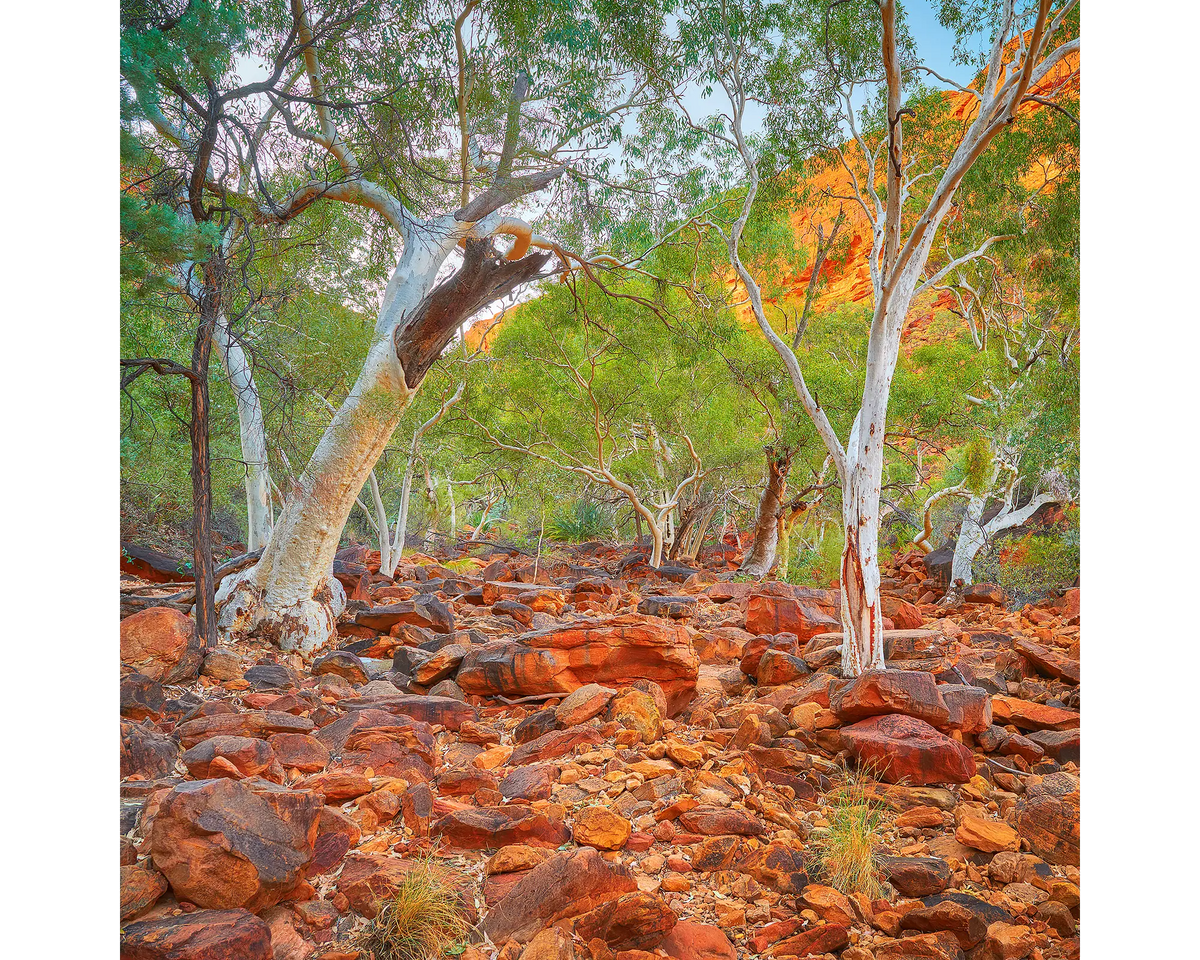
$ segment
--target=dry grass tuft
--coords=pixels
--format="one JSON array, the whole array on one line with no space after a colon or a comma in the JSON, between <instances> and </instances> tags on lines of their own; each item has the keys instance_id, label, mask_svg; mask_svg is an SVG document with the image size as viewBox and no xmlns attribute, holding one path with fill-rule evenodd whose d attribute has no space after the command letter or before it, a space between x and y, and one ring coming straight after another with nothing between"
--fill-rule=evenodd
<instances>
[{"instance_id":1,"label":"dry grass tuft","mask_svg":"<svg viewBox=\"0 0 1200 960\"><path fill-rule=\"evenodd\" d=\"M435 960L442 957L466 935L468 927L447 871L426 859L419 862L408 874L394 896L380 905L379 913L356 938L355 944L365 958L376 960Z\"/></svg>"},{"instance_id":2,"label":"dry grass tuft","mask_svg":"<svg viewBox=\"0 0 1200 960\"><path fill-rule=\"evenodd\" d=\"M824 882L845 894L862 893L872 900L885 895L885 886L880 874L875 849L880 842L879 830L883 820L880 801L871 793L871 781L865 773L846 771L842 784L826 795L828 832L813 843L816 855L816 871Z\"/></svg>"}]
</instances>

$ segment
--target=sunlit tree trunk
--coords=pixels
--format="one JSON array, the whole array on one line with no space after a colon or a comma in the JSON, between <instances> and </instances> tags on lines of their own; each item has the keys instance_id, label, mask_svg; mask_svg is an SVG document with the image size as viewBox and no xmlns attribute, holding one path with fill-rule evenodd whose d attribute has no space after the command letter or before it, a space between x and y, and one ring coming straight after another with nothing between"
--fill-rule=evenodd
<instances>
[{"instance_id":1,"label":"sunlit tree trunk","mask_svg":"<svg viewBox=\"0 0 1200 960\"><path fill-rule=\"evenodd\" d=\"M759 504L751 550L738 571L757 578L766 577L776 564L779 533L779 518L783 507L793 452L786 447L779 451L769 447L766 454L766 469L763 493Z\"/></svg>"}]
</instances>

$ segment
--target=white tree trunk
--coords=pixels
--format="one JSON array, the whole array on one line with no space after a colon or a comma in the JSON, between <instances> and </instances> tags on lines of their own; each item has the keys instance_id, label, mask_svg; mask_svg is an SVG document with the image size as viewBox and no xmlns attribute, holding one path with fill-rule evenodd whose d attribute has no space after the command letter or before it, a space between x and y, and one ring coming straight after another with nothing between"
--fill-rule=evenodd
<instances>
[{"instance_id":1,"label":"white tree trunk","mask_svg":"<svg viewBox=\"0 0 1200 960\"><path fill-rule=\"evenodd\" d=\"M458 240L451 224L433 224L409 241L386 289L376 326L376 335L354 386L328 426L305 469L294 485L259 563L239 576L227 578L218 596L221 628L228 633L257 635L285 649L314 650L329 641L344 603L344 593L331 571L342 530L356 498L417 390L408 387L391 336L402 318L417 307L433 287L439 269Z\"/></svg>"},{"instance_id":2,"label":"white tree trunk","mask_svg":"<svg viewBox=\"0 0 1200 960\"><path fill-rule=\"evenodd\" d=\"M405 472L402 484L401 501L393 538L393 547L390 566L385 572L390 578L394 576L404 549L407 532L407 528L410 505L412 474L416 457L415 443L407 459Z\"/></svg>"},{"instance_id":3,"label":"white tree trunk","mask_svg":"<svg viewBox=\"0 0 1200 960\"><path fill-rule=\"evenodd\" d=\"M982 521L986 501L984 496L971 495L960 528L952 561L949 590L954 590L956 582L960 580L965 584L973 583L973 561L986 542L987 536Z\"/></svg>"},{"instance_id":4,"label":"white tree trunk","mask_svg":"<svg viewBox=\"0 0 1200 960\"><path fill-rule=\"evenodd\" d=\"M241 450L245 468L245 484L248 522L247 551L254 551L263 547L269 539L273 524L271 505L271 486L263 414L259 395L248 358L240 343L230 335L226 319L221 316L214 328L212 339L233 391L238 418Z\"/></svg>"}]
</instances>

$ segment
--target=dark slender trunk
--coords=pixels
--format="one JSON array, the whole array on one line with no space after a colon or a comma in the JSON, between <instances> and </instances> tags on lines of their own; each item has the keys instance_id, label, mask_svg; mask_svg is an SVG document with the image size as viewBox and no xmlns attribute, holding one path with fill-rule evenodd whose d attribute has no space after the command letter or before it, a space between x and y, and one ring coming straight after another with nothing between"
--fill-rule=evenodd
<instances>
[{"instance_id":1,"label":"dark slender trunk","mask_svg":"<svg viewBox=\"0 0 1200 960\"><path fill-rule=\"evenodd\" d=\"M217 623L211 528L212 496L209 441L209 390L208 377L213 335L218 314L223 258L219 250L205 267L205 289L200 306L200 321L193 350L191 388L192 414L190 428L192 455L191 473L193 497L193 568L196 590L195 608L196 636L202 651L217 646Z\"/></svg>"},{"instance_id":2,"label":"dark slender trunk","mask_svg":"<svg viewBox=\"0 0 1200 960\"><path fill-rule=\"evenodd\" d=\"M794 451L787 447L777 449L769 446L766 451L767 465L764 488L756 521L754 541L750 553L743 561L739 571L757 577L768 576L776 561L779 529L778 520L784 504L788 477Z\"/></svg>"}]
</instances>

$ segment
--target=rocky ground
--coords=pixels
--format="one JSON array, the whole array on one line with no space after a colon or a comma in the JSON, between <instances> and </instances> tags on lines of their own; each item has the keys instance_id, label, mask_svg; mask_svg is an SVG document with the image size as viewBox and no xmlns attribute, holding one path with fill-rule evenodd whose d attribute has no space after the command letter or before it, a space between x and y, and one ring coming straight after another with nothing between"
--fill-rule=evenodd
<instances>
[{"instance_id":1,"label":"rocky ground","mask_svg":"<svg viewBox=\"0 0 1200 960\"><path fill-rule=\"evenodd\" d=\"M355 958L354 937L415 864L430 856L444 865L473 931L464 959L838 957L844 960L911 958L1071 958L1079 955L1079 593L1010 612L996 588L977 584L953 611L932 605L936 590L917 557L902 557L885 583L888 671L841 679L836 591L736 581L733 548L711 550L697 567L653 570L629 550L587 544L552 562L498 551L484 558L411 557L392 580L378 574L378 554L345 551L334 570L351 599L335 646L307 658L246 640L200 655L186 614L156 606L121 621L121 956L181 960ZM886 885L877 900L831 887L820 859L849 776L878 809L877 862Z\"/></svg>"}]
</instances>

